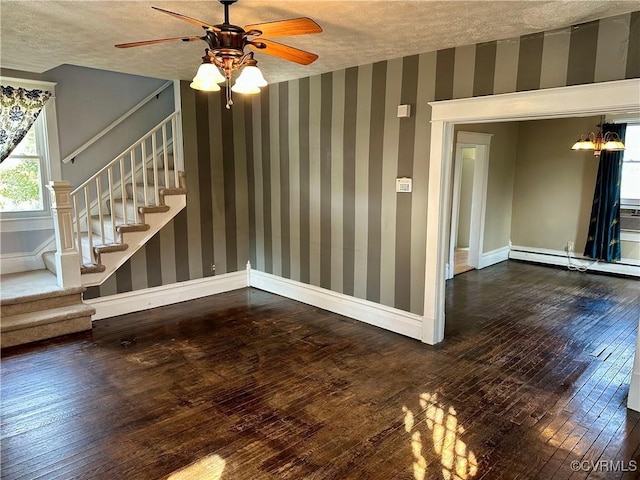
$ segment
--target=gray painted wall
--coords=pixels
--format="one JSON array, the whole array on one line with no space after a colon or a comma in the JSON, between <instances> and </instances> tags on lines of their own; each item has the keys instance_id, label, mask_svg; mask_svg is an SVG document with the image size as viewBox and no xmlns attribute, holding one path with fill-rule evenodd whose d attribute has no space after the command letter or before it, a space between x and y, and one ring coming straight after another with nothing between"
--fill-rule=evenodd
<instances>
[{"instance_id":1,"label":"gray painted wall","mask_svg":"<svg viewBox=\"0 0 640 480\"><path fill-rule=\"evenodd\" d=\"M183 85L185 147L189 187L188 208L124 266L108 284L91 289L90 295L97 296L210 275L210 264L215 262L218 274L243 268L247 256L254 268L419 314L423 309L427 183L429 159L429 101L640 77L640 12L548 32L427 53L352 68L269 86L246 104L239 98L230 113L222 108L219 93L206 101ZM410 194L395 194L395 177L413 177L415 190ZM412 117L398 120L396 110L398 104L412 104Z\"/></svg>"}]
</instances>

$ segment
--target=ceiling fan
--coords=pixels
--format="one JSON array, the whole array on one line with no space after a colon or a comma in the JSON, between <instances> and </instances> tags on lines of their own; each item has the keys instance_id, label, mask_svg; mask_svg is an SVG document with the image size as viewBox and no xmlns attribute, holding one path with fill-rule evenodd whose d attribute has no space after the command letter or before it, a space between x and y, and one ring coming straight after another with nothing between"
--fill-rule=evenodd
<instances>
[{"instance_id":1,"label":"ceiling fan","mask_svg":"<svg viewBox=\"0 0 640 480\"><path fill-rule=\"evenodd\" d=\"M203 36L185 36L116 44L116 48L127 48L178 41L189 42L202 39L208 45L202 58L203 62L191 84L194 89L209 91L219 91L219 83L226 83L227 101L227 109L232 105L231 91L239 93L258 93L261 87L268 84L258 68L252 52L245 52L245 46L302 65L309 65L318 58L316 54L270 40L264 37L275 37L319 33L323 30L318 24L309 18L303 17L265 23L248 25L243 28L229 23L229 7L238 0L219 0L224 7L224 23L212 25L193 18L157 7L151 7L158 11L203 28L205 32ZM233 88L231 85L232 72L243 69Z\"/></svg>"}]
</instances>

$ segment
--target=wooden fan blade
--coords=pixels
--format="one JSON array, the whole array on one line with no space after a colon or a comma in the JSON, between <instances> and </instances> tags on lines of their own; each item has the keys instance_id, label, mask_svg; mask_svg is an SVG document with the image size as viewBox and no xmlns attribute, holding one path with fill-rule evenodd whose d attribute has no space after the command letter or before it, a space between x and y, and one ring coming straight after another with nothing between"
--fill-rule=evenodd
<instances>
[{"instance_id":1,"label":"wooden fan blade","mask_svg":"<svg viewBox=\"0 0 640 480\"><path fill-rule=\"evenodd\" d=\"M219 32L220 30L219 28L213 25L208 24L196 19L177 13L157 7L153 6L151 8L169 15L187 22L197 26Z\"/></svg>"},{"instance_id":2,"label":"wooden fan blade","mask_svg":"<svg viewBox=\"0 0 640 480\"><path fill-rule=\"evenodd\" d=\"M318 33L322 32L322 29L316 22L309 18L303 17L291 19L245 26L244 30L248 32L252 30L256 30L261 31L263 36L268 37L288 36L295 35Z\"/></svg>"},{"instance_id":3,"label":"wooden fan blade","mask_svg":"<svg viewBox=\"0 0 640 480\"><path fill-rule=\"evenodd\" d=\"M205 39L207 37L193 36L187 37L178 37L159 39L142 41L118 44L114 47L121 48L128 48L154 44L171 42L180 40L186 42Z\"/></svg>"},{"instance_id":4,"label":"wooden fan blade","mask_svg":"<svg viewBox=\"0 0 640 480\"><path fill-rule=\"evenodd\" d=\"M249 45L253 48L268 54L282 58L303 65L308 65L315 61L318 57L318 55L286 45L266 39L260 38L256 40L256 44L263 44L264 48L251 44Z\"/></svg>"}]
</instances>

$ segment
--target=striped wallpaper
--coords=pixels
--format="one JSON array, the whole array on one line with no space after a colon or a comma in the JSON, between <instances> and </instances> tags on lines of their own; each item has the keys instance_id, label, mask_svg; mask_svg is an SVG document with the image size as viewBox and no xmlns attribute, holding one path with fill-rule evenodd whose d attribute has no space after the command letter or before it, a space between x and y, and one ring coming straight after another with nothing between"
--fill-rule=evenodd
<instances>
[{"instance_id":1,"label":"striped wallpaper","mask_svg":"<svg viewBox=\"0 0 640 480\"><path fill-rule=\"evenodd\" d=\"M219 94L207 95L182 84L186 169L189 192L186 210L151 240L106 283L88 290L87 298L112 294L212 275L211 264L216 263L216 274L240 270L249 259L256 269L419 314L423 307L430 108L426 103L432 101L640 77L640 11L557 30L498 41L448 49L356 67L265 87L260 95L246 100L237 96L231 112L225 109ZM413 193L395 194L395 178L403 176L413 177ZM397 118L397 105L410 103L413 112L410 118Z\"/></svg>"}]
</instances>

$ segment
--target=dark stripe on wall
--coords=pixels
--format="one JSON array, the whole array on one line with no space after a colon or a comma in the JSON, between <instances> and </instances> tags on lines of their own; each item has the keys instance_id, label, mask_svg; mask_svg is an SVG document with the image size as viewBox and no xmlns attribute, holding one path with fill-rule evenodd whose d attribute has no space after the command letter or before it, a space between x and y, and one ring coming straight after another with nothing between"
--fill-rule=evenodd
<instances>
[{"instance_id":1,"label":"dark stripe on wall","mask_svg":"<svg viewBox=\"0 0 640 480\"><path fill-rule=\"evenodd\" d=\"M522 36L520 39L520 51L518 61L518 65L516 87L517 91L535 90L540 88L540 78L542 67L542 59L544 40L544 33L534 33L536 34Z\"/></svg>"},{"instance_id":2,"label":"dark stripe on wall","mask_svg":"<svg viewBox=\"0 0 640 480\"><path fill-rule=\"evenodd\" d=\"M309 78L304 78L299 81L299 122L300 134L299 138L300 178L300 280L305 283L310 283L310 196L310 164L309 160L310 152L310 133L309 129L310 125L310 82Z\"/></svg>"},{"instance_id":3,"label":"dark stripe on wall","mask_svg":"<svg viewBox=\"0 0 640 480\"><path fill-rule=\"evenodd\" d=\"M492 42L482 43L477 45L475 59L474 75L473 96L491 95L493 92L495 73L496 52L497 42Z\"/></svg>"},{"instance_id":4,"label":"dark stripe on wall","mask_svg":"<svg viewBox=\"0 0 640 480\"><path fill-rule=\"evenodd\" d=\"M202 256L202 269L204 278L212 275L211 266L214 262L213 227L213 217L211 183L211 156L209 136L209 117L208 96L205 92L197 91L195 94L195 100L198 161L198 182L200 201L201 242ZM152 286L150 282L148 286Z\"/></svg>"},{"instance_id":5,"label":"dark stripe on wall","mask_svg":"<svg viewBox=\"0 0 640 480\"><path fill-rule=\"evenodd\" d=\"M321 75L320 149L320 270L320 287L331 289L331 202L331 179L332 172L331 165L332 161L331 151L332 110L333 88L333 74L329 73Z\"/></svg>"},{"instance_id":6,"label":"dark stripe on wall","mask_svg":"<svg viewBox=\"0 0 640 480\"><path fill-rule=\"evenodd\" d=\"M387 62L378 62L373 65L372 78L371 106L369 152L368 215L368 240L367 263L367 299L379 303L380 295L381 237L382 170L385 108Z\"/></svg>"},{"instance_id":7,"label":"dark stripe on wall","mask_svg":"<svg viewBox=\"0 0 640 480\"><path fill-rule=\"evenodd\" d=\"M217 273L233 272L238 270L237 259L238 240L237 235L236 204L235 177L235 157L233 125L233 111L225 108L225 102L220 102L221 128L222 144L223 178L225 233L226 267L226 271Z\"/></svg>"},{"instance_id":8,"label":"dark stripe on wall","mask_svg":"<svg viewBox=\"0 0 640 480\"><path fill-rule=\"evenodd\" d=\"M626 78L635 78L640 77L640 12L632 12L630 19L630 27L628 49L626 69Z\"/></svg>"},{"instance_id":9,"label":"dark stripe on wall","mask_svg":"<svg viewBox=\"0 0 640 480\"><path fill-rule=\"evenodd\" d=\"M396 229L395 276L395 307L410 311L411 277L411 228L412 194L401 193L396 195L397 200L396 207ZM409 118L399 118L400 124L398 154L398 165L397 176L412 178L413 174L416 117L414 112ZM403 58L401 96L401 104L410 104L412 109L416 108L417 97L419 60L417 55Z\"/></svg>"},{"instance_id":10,"label":"dark stripe on wall","mask_svg":"<svg viewBox=\"0 0 640 480\"><path fill-rule=\"evenodd\" d=\"M567 85L574 85L594 82L599 22L597 21L587 23L571 27L568 65L567 76Z\"/></svg>"},{"instance_id":11,"label":"dark stripe on wall","mask_svg":"<svg viewBox=\"0 0 640 480\"><path fill-rule=\"evenodd\" d=\"M161 257L160 234L158 231L145 245L146 259L148 287L153 287L162 285Z\"/></svg>"},{"instance_id":12,"label":"dark stripe on wall","mask_svg":"<svg viewBox=\"0 0 640 480\"><path fill-rule=\"evenodd\" d=\"M455 48L448 49L437 51L436 63L435 101L453 99L454 74L455 66Z\"/></svg>"},{"instance_id":13,"label":"dark stripe on wall","mask_svg":"<svg viewBox=\"0 0 640 480\"><path fill-rule=\"evenodd\" d=\"M256 240L257 236L256 225L256 203L255 180L255 172L253 160L254 153L253 138L253 114L251 101L244 100L244 124L246 139L247 172L248 200L249 246L249 260L253 268L257 268L257 251Z\"/></svg>"},{"instance_id":14,"label":"dark stripe on wall","mask_svg":"<svg viewBox=\"0 0 640 480\"><path fill-rule=\"evenodd\" d=\"M279 141L280 163L280 187L281 247L282 269L282 276L286 278L291 278L291 250L290 207L289 152L289 84L284 82L279 85Z\"/></svg>"},{"instance_id":15,"label":"dark stripe on wall","mask_svg":"<svg viewBox=\"0 0 640 480\"><path fill-rule=\"evenodd\" d=\"M173 218L174 227L175 247L176 271L176 280L179 282L189 280L189 246L187 224L187 210L185 208Z\"/></svg>"},{"instance_id":16,"label":"dark stripe on wall","mask_svg":"<svg viewBox=\"0 0 640 480\"><path fill-rule=\"evenodd\" d=\"M354 295L355 244L355 211L356 201L355 197L356 175L356 136L358 67L346 69L345 76L345 99L343 153L343 190L344 194L343 233L343 294Z\"/></svg>"},{"instance_id":17,"label":"dark stripe on wall","mask_svg":"<svg viewBox=\"0 0 640 480\"><path fill-rule=\"evenodd\" d=\"M117 292L120 293L128 292L132 291L131 261L127 260L124 264L120 266L116 272L116 278Z\"/></svg>"},{"instance_id":18,"label":"dark stripe on wall","mask_svg":"<svg viewBox=\"0 0 640 480\"><path fill-rule=\"evenodd\" d=\"M262 151L263 196L263 207L264 239L265 271L268 273L273 273L272 235L271 210L271 169L270 146L269 87L265 87L262 91L260 96L261 108L261 127L262 141L261 145Z\"/></svg>"}]
</instances>

